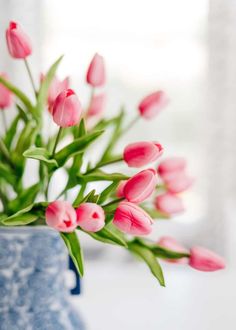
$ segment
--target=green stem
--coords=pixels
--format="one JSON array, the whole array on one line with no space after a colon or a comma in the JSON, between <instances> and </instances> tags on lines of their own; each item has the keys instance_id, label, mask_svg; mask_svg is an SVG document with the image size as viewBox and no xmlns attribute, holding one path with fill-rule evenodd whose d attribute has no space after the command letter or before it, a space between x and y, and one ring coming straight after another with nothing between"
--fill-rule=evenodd
<instances>
[{"instance_id":1,"label":"green stem","mask_svg":"<svg viewBox=\"0 0 236 330\"><path fill-rule=\"evenodd\" d=\"M115 157L112 159L108 161L100 162L93 168L89 170L85 173L83 174L85 175L89 174L99 168L102 167L112 164L123 161L123 157L121 156L117 156L115 159Z\"/></svg>"},{"instance_id":2,"label":"green stem","mask_svg":"<svg viewBox=\"0 0 236 330\"><path fill-rule=\"evenodd\" d=\"M0 108L0 110L2 114L3 128L4 126L5 135L7 132L7 126L6 117L4 109Z\"/></svg>"},{"instance_id":3,"label":"green stem","mask_svg":"<svg viewBox=\"0 0 236 330\"><path fill-rule=\"evenodd\" d=\"M13 169L15 168L15 166L11 159L10 155L6 146L2 139L0 137L0 150L2 154L6 160Z\"/></svg>"},{"instance_id":4,"label":"green stem","mask_svg":"<svg viewBox=\"0 0 236 330\"><path fill-rule=\"evenodd\" d=\"M140 119L140 115L138 115L135 117L134 118L126 127L126 128L123 129L122 134L126 133L126 132L132 128L138 121Z\"/></svg>"},{"instance_id":5,"label":"green stem","mask_svg":"<svg viewBox=\"0 0 236 330\"><path fill-rule=\"evenodd\" d=\"M26 68L27 71L31 82L32 88L33 86L34 93L37 99L37 92L33 77L29 64L29 63L25 57L24 61Z\"/></svg>"},{"instance_id":6,"label":"green stem","mask_svg":"<svg viewBox=\"0 0 236 330\"><path fill-rule=\"evenodd\" d=\"M59 142L62 131L62 127L60 127L57 135L56 138L52 153L52 159L54 157L58 143Z\"/></svg>"},{"instance_id":7,"label":"green stem","mask_svg":"<svg viewBox=\"0 0 236 330\"><path fill-rule=\"evenodd\" d=\"M104 205L101 206L104 208L105 208L112 205L120 202L124 200L125 199L123 196L122 198L116 199Z\"/></svg>"}]
</instances>

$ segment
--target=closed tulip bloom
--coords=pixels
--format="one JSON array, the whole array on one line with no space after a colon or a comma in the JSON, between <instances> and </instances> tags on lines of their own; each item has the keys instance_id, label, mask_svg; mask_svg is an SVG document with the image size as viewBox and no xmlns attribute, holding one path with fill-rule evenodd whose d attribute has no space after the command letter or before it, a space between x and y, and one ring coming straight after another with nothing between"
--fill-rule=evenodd
<instances>
[{"instance_id":1,"label":"closed tulip bloom","mask_svg":"<svg viewBox=\"0 0 236 330\"><path fill-rule=\"evenodd\" d=\"M140 172L129 179L126 184L124 188L124 196L129 202L136 203L140 203L149 197L153 192L154 191L157 184L157 175L155 170L153 169L148 169Z\"/></svg>"},{"instance_id":2,"label":"closed tulip bloom","mask_svg":"<svg viewBox=\"0 0 236 330\"><path fill-rule=\"evenodd\" d=\"M163 154L163 147L157 142L136 142L138 143L133 143L128 145L124 150L124 155L123 153L124 160L128 165L130 167L134 167L138 168L146 165L154 161Z\"/></svg>"},{"instance_id":3,"label":"closed tulip bloom","mask_svg":"<svg viewBox=\"0 0 236 330\"><path fill-rule=\"evenodd\" d=\"M118 206L116 210L114 215L113 224L120 230L125 233L133 235L148 235L152 230L152 225L153 221L151 218L143 209L136 205L132 203L126 201L122 201Z\"/></svg>"},{"instance_id":4,"label":"closed tulip bloom","mask_svg":"<svg viewBox=\"0 0 236 330\"><path fill-rule=\"evenodd\" d=\"M225 262L223 258L211 251L207 249L200 247L193 247L190 251L190 255L189 264L191 267L201 271L209 272L219 270L225 268Z\"/></svg>"},{"instance_id":5,"label":"closed tulip bloom","mask_svg":"<svg viewBox=\"0 0 236 330\"><path fill-rule=\"evenodd\" d=\"M46 222L48 226L53 228L58 231L63 232L73 232L77 226L77 220L76 213L74 209L70 203L66 201L55 201L51 203L50 203L46 210Z\"/></svg>"},{"instance_id":6,"label":"closed tulip bloom","mask_svg":"<svg viewBox=\"0 0 236 330\"><path fill-rule=\"evenodd\" d=\"M104 227L105 223L105 217L104 210L98 205L94 203L84 203L79 206L76 210L77 218L77 222L80 227L84 230L88 232L96 232L100 230Z\"/></svg>"},{"instance_id":7,"label":"closed tulip bloom","mask_svg":"<svg viewBox=\"0 0 236 330\"><path fill-rule=\"evenodd\" d=\"M100 94L98 95L94 95L91 101L87 114L88 117L92 117L95 116L100 117L102 114L104 109L105 103L105 96L104 94Z\"/></svg>"},{"instance_id":8,"label":"closed tulip bloom","mask_svg":"<svg viewBox=\"0 0 236 330\"><path fill-rule=\"evenodd\" d=\"M185 210L184 207L183 202L181 198L173 194L167 192L157 196L155 199L155 205L156 209L165 214L169 216L170 216L181 213L182 212Z\"/></svg>"},{"instance_id":9,"label":"closed tulip bloom","mask_svg":"<svg viewBox=\"0 0 236 330\"><path fill-rule=\"evenodd\" d=\"M94 87L99 87L104 85L105 83L105 68L104 61L103 57L96 53L93 58L89 66L87 73L87 83L93 86Z\"/></svg>"},{"instance_id":10,"label":"closed tulip bloom","mask_svg":"<svg viewBox=\"0 0 236 330\"><path fill-rule=\"evenodd\" d=\"M138 110L139 108L140 115L146 119L151 119L153 118L160 113L160 111L164 109L168 103L168 99L164 91L157 91L147 96L143 99L139 105Z\"/></svg>"},{"instance_id":11,"label":"closed tulip bloom","mask_svg":"<svg viewBox=\"0 0 236 330\"><path fill-rule=\"evenodd\" d=\"M180 193L190 188L192 185L194 181L195 180L191 177L190 177L184 173L179 173L181 174L176 174L172 179L168 179L166 183L166 187L168 191L175 194Z\"/></svg>"},{"instance_id":12,"label":"closed tulip bloom","mask_svg":"<svg viewBox=\"0 0 236 330\"><path fill-rule=\"evenodd\" d=\"M6 31L6 39L8 48L10 55L14 58L20 59L24 59L32 53L32 49L31 42L28 36L23 30L19 24L13 21L11 21L7 30Z\"/></svg>"},{"instance_id":13,"label":"closed tulip bloom","mask_svg":"<svg viewBox=\"0 0 236 330\"><path fill-rule=\"evenodd\" d=\"M174 252L183 253L188 253L188 250L176 240L174 238L166 236L162 236L164 237L161 237L157 244L160 246L165 248ZM174 259L165 259L165 261L167 261L171 263L182 264L187 264L188 262L188 258L186 257L182 257L184 258Z\"/></svg>"},{"instance_id":14,"label":"closed tulip bloom","mask_svg":"<svg viewBox=\"0 0 236 330\"><path fill-rule=\"evenodd\" d=\"M82 108L79 100L73 90L69 89L67 89L59 94L56 99L53 106L53 112L52 110L53 119L56 124L61 127L68 127L77 125L80 120L82 112Z\"/></svg>"},{"instance_id":15,"label":"closed tulip bloom","mask_svg":"<svg viewBox=\"0 0 236 330\"><path fill-rule=\"evenodd\" d=\"M181 157L171 157L161 161L161 162L158 167L158 172L161 177L165 177L166 174L167 179L169 174L171 176L172 173L178 173L183 172L186 168L187 164L186 159L185 159Z\"/></svg>"},{"instance_id":16,"label":"closed tulip bloom","mask_svg":"<svg viewBox=\"0 0 236 330\"><path fill-rule=\"evenodd\" d=\"M0 83L0 109L4 109L8 107L12 104L12 95L11 91L7 89L7 88ZM4 73L0 73L0 76L4 78L6 80L8 79L7 75Z\"/></svg>"},{"instance_id":17,"label":"closed tulip bloom","mask_svg":"<svg viewBox=\"0 0 236 330\"><path fill-rule=\"evenodd\" d=\"M124 197L124 188L127 182L127 180L121 180L119 184L116 191L116 195L119 199L120 198Z\"/></svg>"}]
</instances>

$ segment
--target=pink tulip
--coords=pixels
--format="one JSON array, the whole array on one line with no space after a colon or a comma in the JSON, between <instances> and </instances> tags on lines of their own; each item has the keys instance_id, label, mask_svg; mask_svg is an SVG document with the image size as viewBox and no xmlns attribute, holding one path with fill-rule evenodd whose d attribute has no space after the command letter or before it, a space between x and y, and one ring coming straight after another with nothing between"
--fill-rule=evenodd
<instances>
[{"instance_id":1,"label":"pink tulip","mask_svg":"<svg viewBox=\"0 0 236 330\"><path fill-rule=\"evenodd\" d=\"M60 200L50 203L46 210L46 221L47 225L53 228L58 231L63 232L70 232L74 231L78 224L77 225L77 220L76 213L74 209L70 203L66 201L58 201Z\"/></svg>"},{"instance_id":2,"label":"pink tulip","mask_svg":"<svg viewBox=\"0 0 236 330\"><path fill-rule=\"evenodd\" d=\"M100 94L98 95L94 95L92 99L88 110L87 115L89 117L97 116L100 117L104 109L105 101L105 94Z\"/></svg>"},{"instance_id":3,"label":"pink tulip","mask_svg":"<svg viewBox=\"0 0 236 330\"><path fill-rule=\"evenodd\" d=\"M164 109L168 103L168 99L165 93L166 92L160 91L156 92L155 92L145 97L141 102L138 108L141 116L147 119L151 119L160 113L160 111Z\"/></svg>"},{"instance_id":4,"label":"pink tulip","mask_svg":"<svg viewBox=\"0 0 236 330\"><path fill-rule=\"evenodd\" d=\"M67 89L59 94L56 99L53 106L53 112L52 110L53 119L56 124L61 127L68 127L77 125L80 120L82 112L82 108L78 98L72 89Z\"/></svg>"},{"instance_id":5,"label":"pink tulip","mask_svg":"<svg viewBox=\"0 0 236 330\"><path fill-rule=\"evenodd\" d=\"M6 31L6 39L8 48L10 55L14 58L20 59L24 59L32 53L32 49L31 42L29 38L18 23L11 21L7 30Z\"/></svg>"},{"instance_id":6,"label":"pink tulip","mask_svg":"<svg viewBox=\"0 0 236 330\"><path fill-rule=\"evenodd\" d=\"M5 86L0 83L0 109L4 109L8 107L12 104L12 95L11 91L6 88ZM4 73L0 73L0 76L4 78L6 80L8 79L7 75Z\"/></svg>"},{"instance_id":7,"label":"pink tulip","mask_svg":"<svg viewBox=\"0 0 236 330\"><path fill-rule=\"evenodd\" d=\"M136 167L136 168L144 166L154 161L163 154L163 147L157 142L136 142L138 143L133 143L128 145L124 150L124 155L123 153L124 160L128 165L130 167Z\"/></svg>"},{"instance_id":8,"label":"pink tulip","mask_svg":"<svg viewBox=\"0 0 236 330\"><path fill-rule=\"evenodd\" d=\"M149 197L153 192L154 191L157 184L157 175L155 170L153 169L148 169L140 172L129 179L126 184L124 188L124 196L129 202L136 203L140 203Z\"/></svg>"},{"instance_id":9,"label":"pink tulip","mask_svg":"<svg viewBox=\"0 0 236 330\"><path fill-rule=\"evenodd\" d=\"M93 58L89 66L87 73L87 83L93 86L94 87L99 87L104 85L105 83L105 70L104 61L103 57L96 53Z\"/></svg>"},{"instance_id":10,"label":"pink tulip","mask_svg":"<svg viewBox=\"0 0 236 330\"><path fill-rule=\"evenodd\" d=\"M184 211L184 206L181 198L173 194L167 192L167 193L162 194L157 196L155 200L155 205L157 209L158 210L163 213L169 216L174 215L180 213Z\"/></svg>"},{"instance_id":11,"label":"pink tulip","mask_svg":"<svg viewBox=\"0 0 236 330\"><path fill-rule=\"evenodd\" d=\"M180 193L190 188L192 185L194 181L194 179L193 178L188 176L184 173L179 173L181 174L176 174L171 180L170 177L166 183L166 186L167 190L171 193L176 193L174 194Z\"/></svg>"},{"instance_id":12,"label":"pink tulip","mask_svg":"<svg viewBox=\"0 0 236 330\"><path fill-rule=\"evenodd\" d=\"M179 157L172 157L164 160L159 164L158 168L158 172L161 177L164 179L166 175L167 180L169 175L171 176L173 174L183 172L186 168L187 164L186 159Z\"/></svg>"},{"instance_id":13,"label":"pink tulip","mask_svg":"<svg viewBox=\"0 0 236 330\"><path fill-rule=\"evenodd\" d=\"M114 215L113 224L120 230L125 233L133 235L147 235L151 232L153 220L151 218L143 209L136 205L129 202L124 201L119 204L117 209L116 210Z\"/></svg>"},{"instance_id":14,"label":"pink tulip","mask_svg":"<svg viewBox=\"0 0 236 330\"><path fill-rule=\"evenodd\" d=\"M116 191L116 195L119 199L120 198L124 197L124 188L127 182L127 180L121 180L119 184Z\"/></svg>"},{"instance_id":15,"label":"pink tulip","mask_svg":"<svg viewBox=\"0 0 236 330\"><path fill-rule=\"evenodd\" d=\"M105 215L103 209L98 205L94 203L84 203L79 206L76 211L78 225L84 230L88 232L96 232L102 229L105 225Z\"/></svg>"},{"instance_id":16,"label":"pink tulip","mask_svg":"<svg viewBox=\"0 0 236 330\"><path fill-rule=\"evenodd\" d=\"M174 252L183 253L188 253L188 250L182 245L173 238L172 237L164 236L165 237L161 237L157 244L160 246L165 248ZM165 259L165 261L167 261L171 263L182 264L187 264L188 262L188 258L186 257L182 257L184 258L176 259Z\"/></svg>"},{"instance_id":17,"label":"pink tulip","mask_svg":"<svg viewBox=\"0 0 236 330\"><path fill-rule=\"evenodd\" d=\"M197 270L209 272L219 270L225 268L225 262L223 258L211 251L201 247L194 247L190 250L190 254L189 265Z\"/></svg>"},{"instance_id":18,"label":"pink tulip","mask_svg":"<svg viewBox=\"0 0 236 330\"><path fill-rule=\"evenodd\" d=\"M57 96L63 91L68 89L69 87L69 77L67 77L63 80L62 81L60 80L55 76L52 81L48 91L48 109L50 113L52 113L53 107L53 105L55 101ZM42 83L45 78L43 74L41 74L40 80Z\"/></svg>"}]
</instances>

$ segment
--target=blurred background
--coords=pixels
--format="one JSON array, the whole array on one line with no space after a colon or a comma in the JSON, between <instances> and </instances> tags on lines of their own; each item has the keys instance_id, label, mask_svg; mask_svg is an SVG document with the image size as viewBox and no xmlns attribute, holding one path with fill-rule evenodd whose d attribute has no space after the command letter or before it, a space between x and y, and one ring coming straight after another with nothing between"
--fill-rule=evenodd
<instances>
[{"instance_id":1,"label":"blurred background","mask_svg":"<svg viewBox=\"0 0 236 330\"><path fill-rule=\"evenodd\" d=\"M71 84L85 105L88 99L90 90L85 83L85 75L89 62L96 51L105 57L108 78L105 90L107 97L106 114L119 112L121 104L126 106L129 121L135 116L138 102L147 94L158 89L165 90L171 101L169 106L155 121L139 122L120 143L119 148L123 148L127 141L148 140L159 140L165 148L165 156L182 156L188 159L190 173L196 178L194 187L183 196L188 211L170 221L162 221L157 224L153 238L157 239L163 235L173 236L188 246L195 244L203 245L225 256L228 268L220 273L206 274L179 267L162 264L166 275L167 289L160 288L144 266L135 262L118 249L110 247L101 252L101 245L89 246L90 242L85 241L88 251L82 296L74 299L88 325L88 330L136 330L177 329L188 330L235 329L236 317L234 311L234 304L236 297L235 281L236 179L236 154L235 150L236 132L236 3L232 0L178 0L121 0L117 2L105 0L94 1L0 0L0 71L7 71L16 84L24 86L25 91L32 91L22 63L11 59L7 53L3 32L11 19L20 21L33 40L34 52L30 60L34 70L34 76L39 79L39 72L45 72L51 63L61 54L66 54L59 71L59 77L71 76ZM96 248L102 253L96 253Z\"/></svg>"}]
</instances>

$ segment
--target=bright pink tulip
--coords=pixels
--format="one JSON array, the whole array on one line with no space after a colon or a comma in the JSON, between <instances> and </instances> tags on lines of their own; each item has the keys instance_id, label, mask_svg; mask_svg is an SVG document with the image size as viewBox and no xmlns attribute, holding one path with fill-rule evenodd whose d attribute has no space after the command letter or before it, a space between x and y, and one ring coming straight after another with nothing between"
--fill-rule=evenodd
<instances>
[{"instance_id":1,"label":"bright pink tulip","mask_svg":"<svg viewBox=\"0 0 236 330\"><path fill-rule=\"evenodd\" d=\"M190 254L189 265L197 270L209 272L219 270L225 268L225 262L223 258L211 251L201 247L194 247L190 250Z\"/></svg>"},{"instance_id":2,"label":"bright pink tulip","mask_svg":"<svg viewBox=\"0 0 236 330\"><path fill-rule=\"evenodd\" d=\"M124 201L119 204L117 209L116 210L114 215L113 224L120 230L128 234L135 235L147 235L151 232L153 220L151 218L143 209L136 205L129 202Z\"/></svg>"},{"instance_id":3,"label":"bright pink tulip","mask_svg":"<svg viewBox=\"0 0 236 330\"><path fill-rule=\"evenodd\" d=\"M155 170L153 169L148 169L140 172L135 175L128 180L124 188L124 196L129 202L136 203L140 203L149 197L153 192L154 191L157 184L157 174Z\"/></svg>"},{"instance_id":4,"label":"bright pink tulip","mask_svg":"<svg viewBox=\"0 0 236 330\"><path fill-rule=\"evenodd\" d=\"M87 83L93 86L94 87L99 87L104 85L105 83L105 70L104 61L103 57L96 53L93 58L89 66L87 73Z\"/></svg>"},{"instance_id":5,"label":"bright pink tulip","mask_svg":"<svg viewBox=\"0 0 236 330\"><path fill-rule=\"evenodd\" d=\"M181 198L173 194L167 192L167 193L162 194L157 196L155 200L155 205L157 209L158 210L162 213L163 213L169 216L174 215L180 213L184 211L184 206Z\"/></svg>"},{"instance_id":6,"label":"bright pink tulip","mask_svg":"<svg viewBox=\"0 0 236 330\"><path fill-rule=\"evenodd\" d=\"M164 107L165 108L168 103L168 99L165 93L166 92L160 91L156 92L155 92L147 96L143 99L139 105L139 111L141 116L147 119L151 119L160 113L161 109L162 111Z\"/></svg>"},{"instance_id":7,"label":"bright pink tulip","mask_svg":"<svg viewBox=\"0 0 236 330\"><path fill-rule=\"evenodd\" d=\"M11 21L7 30L6 31L6 39L8 48L10 55L14 58L20 59L24 59L32 53L32 49L31 42L27 34L23 31L21 27L18 23Z\"/></svg>"},{"instance_id":8,"label":"bright pink tulip","mask_svg":"<svg viewBox=\"0 0 236 330\"><path fill-rule=\"evenodd\" d=\"M194 179L193 178L188 176L184 173L179 173L181 174L176 174L172 179L168 179L168 180L166 183L166 187L168 191L175 194L180 193L186 190L191 187L194 181Z\"/></svg>"},{"instance_id":9,"label":"bright pink tulip","mask_svg":"<svg viewBox=\"0 0 236 330\"><path fill-rule=\"evenodd\" d=\"M119 199L120 198L124 197L124 188L127 182L127 180L121 180L119 184L116 191L116 195Z\"/></svg>"},{"instance_id":10,"label":"bright pink tulip","mask_svg":"<svg viewBox=\"0 0 236 330\"><path fill-rule=\"evenodd\" d=\"M104 94L100 94L98 95L94 95L92 99L88 110L87 115L89 117L97 116L100 117L104 109L105 101L105 96Z\"/></svg>"},{"instance_id":11,"label":"bright pink tulip","mask_svg":"<svg viewBox=\"0 0 236 330\"><path fill-rule=\"evenodd\" d=\"M77 220L76 213L74 209L70 203L66 201L55 201L51 203L50 203L46 210L46 221L47 225L53 228L58 231L65 232L70 232L74 231L78 224L77 225Z\"/></svg>"},{"instance_id":12,"label":"bright pink tulip","mask_svg":"<svg viewBox=\"0 0 236 330\"><path fill-rule=\"evenodd\" d=\"M53 119L56 124L61 127L68 127L77 125L80 120L82 112L82 108L79 100L73 90L69 89L67 89L59 94L56 99L53 106L53 112L52 110Z\"/></svg>"},{"instance_id":13,"label":"bright pink tulip","mask_svg":"<svg viewBox=\"0 0 236 330\"><path fill-rule=\"evenodd\" d=\"M55 76L51 83L51 84L48 91L48 109L50 113L52 113L53 107L53 105L55 101L57 96L63 91L68 89L69 87L69 77L67 77L63 80L62 81L60 80ZM44 78L45 78L43 74L41 74L40 81L43 82Z\"/></svg>"},{"instance_id":14,"label":"bright pink tulip","mask_svg":"<svg viewBox=\"0 0 236 330\"><path fill-rule=\"evenodd\" d=\"M12 104L12 94L10 90L9 90L4 86L0 83L0 109L4 109L8 107ZM8 78L6 74L4 73L0 73L0 76L7 80Z\"/></svg>"},{"instance_id":15,"label":"bright pink tulip","mask_svg":"<svg viewBox=\"0 0 236 330\"><path fill-rule=\"evenodd\" d=\"M134 167L138 168L146 165L154 161L163 154L163 147L157 142L136 142L138 143L133 143L128 145L124 150L124 155L123 153L124 160L128 165L130 167Z\"/></svg>"},{"instance_id":16,"label":"bright pink tulip","mask_svg":"<svg viewBox=\"0 0 236 330\"><path fill-rule=\"evenodd\" d=\"M175 252L184 253L188 253L188 250L182 245L173 238L172 237L164 236L165 237L161 237L157 244L160 246ZM181 264L187 264L188 262L188 258L186 257L182 257L184 258L176 259L164 259L167 261L172 263Z\"/></svg>"},{"instance_id":17,"label":"bright pink tulip","mask_svg":"<svg viewBox=\"0 0 236 330\"><path fill-rule=\"evenodd\" d=\"M179 157L172 157L164 160L160 163L158 167L158 171L159 175L165 179L165 175L168 180L168 175L172 176L171 175L176 173L183 172L186 168L187 164L186 159Z\"/></svg>"},{"instance_id":18,"label":"bright pink tulip","mask_svg":"<svg viewBox=\"0 0 236 330\"><path fill-rule=\"evenodd\" d=\"M78 225L84 230L90 232L96 232L100 230L104 227L105 223L105 217L104 210L98 205L94 203L84 203L79 206L76 211Z\"/></svg>"}]
</instances>

